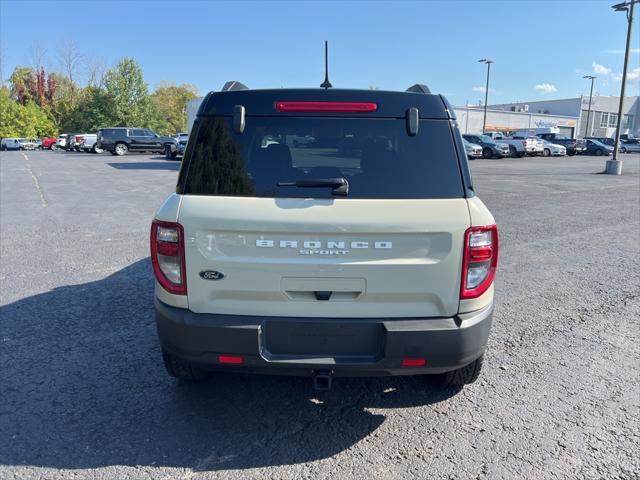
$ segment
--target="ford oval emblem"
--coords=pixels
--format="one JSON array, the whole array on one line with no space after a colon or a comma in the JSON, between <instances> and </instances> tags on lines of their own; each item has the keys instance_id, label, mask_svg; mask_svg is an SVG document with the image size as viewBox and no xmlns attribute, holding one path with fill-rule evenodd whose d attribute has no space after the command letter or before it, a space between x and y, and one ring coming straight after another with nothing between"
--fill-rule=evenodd
<instances>
[{"instance_id":1,"label":"ford oval emblem","mask_svg":"<svg viewBox=\"0 0 640 480\"><path fill-rule=\"evenodd\" d=\"M199 273L200 277L206 280L220 280L224 278L225 276L223 272L208 270L206 271L202 271Z\"/></svg>"}]
</instances>

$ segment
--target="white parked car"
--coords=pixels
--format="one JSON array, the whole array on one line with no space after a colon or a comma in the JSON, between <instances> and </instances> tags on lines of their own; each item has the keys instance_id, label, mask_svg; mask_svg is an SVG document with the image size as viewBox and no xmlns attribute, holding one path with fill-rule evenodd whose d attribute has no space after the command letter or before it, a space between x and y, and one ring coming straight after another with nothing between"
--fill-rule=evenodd
<instances>
[{"instance_id":1,"label":"white parked car","mask_svg":"<svg viewBox=\"0 0 640 480\"><path fill-rule=\"evenodd\" d=\"M97 134L82 134L76 136L76 140L79 145L79 148L83 150L88 153L90 152L99 154L105 151L97 146Z\"/></svg>"},{"instance_id":2,"label":"white parked car","mask_svg":"<svg viewBox=\"0 0 640 480\"><path fill-rule=\"evenodd\" d=\"M67 134L62 134L60 135L59 135L56 142L52 148L52 149L56 149L59 148L64 149L66 148L67 138Z\"/></svg>"},{"instance_id":3,"label":"white parked car","mask_svg":"<svg viewBox=\"0 0 640 480\"><path fill-rule=\"evenodd\" d=\"M565 156L567 152L566 151L566 147L562 146L564 145L555 144L546 140L542 140L543 146L543 150L542 155L546 157L553 156Z\"/></svg>"},{"instance_id":4,"label":"white parked car","mask_svg":"<svg viewBox=\"0 0 640 480\"><path fill-rule=\"evenodd\" d=\"M482 147L476 144L467 141L463 139L463 141L466 153L469 160L480 158L482 157L482 153L483 151Z\"/></svg>"},{"instance_id":5,"label":"white parked car","mask_svg":"<svg viewBox=\"0 0 640 480\"><path fill-rule=\"evenodd\" d=\"M36 143L32 140L25 138L19 138L18 141L21 150L35 150L37 147Z\"/></svg>"},{"instance_id":6,"label":"white parked car","mask_svg":"<svg viewBox=\"0 0 640 480\"><path fill-rule=\"evenodd\" d=\"M20 143L18 138L3 138L0 143L0 150L6 151L9 150L19 150L20 148Z\"/></svg>"},{"instance_id":7,"label":"white parked car","mask_svg":"<svg viewBox=\"0 0 640 480\"><path fill-rule=\"evenodd\" d=\"M530 136L521 136L507 137L500 133L495 132L488 134L493 140L509 145L509 154L513 157L522 157L525 155L535 155L539 153L539 146L534 138Z\"/></svg>"}]
</instances>

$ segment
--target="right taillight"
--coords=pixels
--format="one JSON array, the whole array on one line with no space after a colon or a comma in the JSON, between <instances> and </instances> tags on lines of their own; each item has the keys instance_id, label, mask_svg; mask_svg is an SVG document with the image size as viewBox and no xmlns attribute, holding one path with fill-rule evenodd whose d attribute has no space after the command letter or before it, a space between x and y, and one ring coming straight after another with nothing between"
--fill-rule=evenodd
<instances>
[{"instance_id":1,"label":"right taillight","mask_svg":"<svg viewBox=\"0 0 640 480\"><path fill-rule=\"evenodd\" d=\"M152 224L150 240L151 256L155 277L162 287L170 293L174 294L187 295L184 247L184 230L180 224L172 222L166 222L154 220Z\"/></svg>"},{"instance_id":2,"label":"right taillight","mask_svg":"<svg viewBox=\"0 0 640 480\"><path fill-rule=\"evenodd\" d=\"M475 298L483 294L491 285L494 279L497 266L498 256L498 230L496 225L478 227L471 227L465 231L461 287L460 299L467 299Z\"/></svg>"}]
</instances>

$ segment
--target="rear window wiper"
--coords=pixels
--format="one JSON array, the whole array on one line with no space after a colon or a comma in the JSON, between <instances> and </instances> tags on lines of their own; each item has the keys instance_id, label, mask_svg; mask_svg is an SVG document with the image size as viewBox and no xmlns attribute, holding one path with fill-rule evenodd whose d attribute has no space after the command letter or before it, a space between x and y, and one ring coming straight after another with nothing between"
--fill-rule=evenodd
<instances>
[{"instance_id":1,"label":"rear window wiper","mask_svg":"<svg viewBox=\"0 0 640 480\"><path fill-rule=\"evenodd\" d=\"M276 186L294 186L300 188L332 188L332 195L344 196L348 195L349 186L348 182L345 178L341 177L339 178L313 179L306 179L287 182L278 182Z\"/></svg>"}]
</instances>

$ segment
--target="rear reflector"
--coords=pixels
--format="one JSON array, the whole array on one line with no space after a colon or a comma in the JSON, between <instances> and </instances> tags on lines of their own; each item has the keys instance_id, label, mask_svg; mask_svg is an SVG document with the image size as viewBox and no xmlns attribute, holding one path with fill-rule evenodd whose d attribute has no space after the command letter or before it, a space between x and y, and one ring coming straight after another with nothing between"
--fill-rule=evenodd
<instances>
[{"instance_id":1,"label":"rear reflector","mask_svg":"<svg viewBox=\"0 0 640 480\"><path fill-rule=\"evenodd\" d=\"M275 104L275 109L280 112L366 112L373 112L377 110L377 104L369 102L328 102L306 101L277 101Z\"/></svg>"},{"instance_id":2,"label":"rear reflector","mask_svg":"<svg viewBox=\"0 0 640 480\"><path fill-rule=\"evenodd\" d=\"M403 368L414 367L424 367L426 364L426 359L422 358L404 358L402 361L401 365Z\"/></svg>"},{"instance_id":3,"label":"rear reflector","mask_svg":"<svg viewBox=\"0 0 640 480\"><path fill-rule=\"evenodd\" d=\"M220 364L231 364L238 365L243 364L244 360L242 356L228 355L219 355L218 359Z\"/></svg>"}]
</instances>

